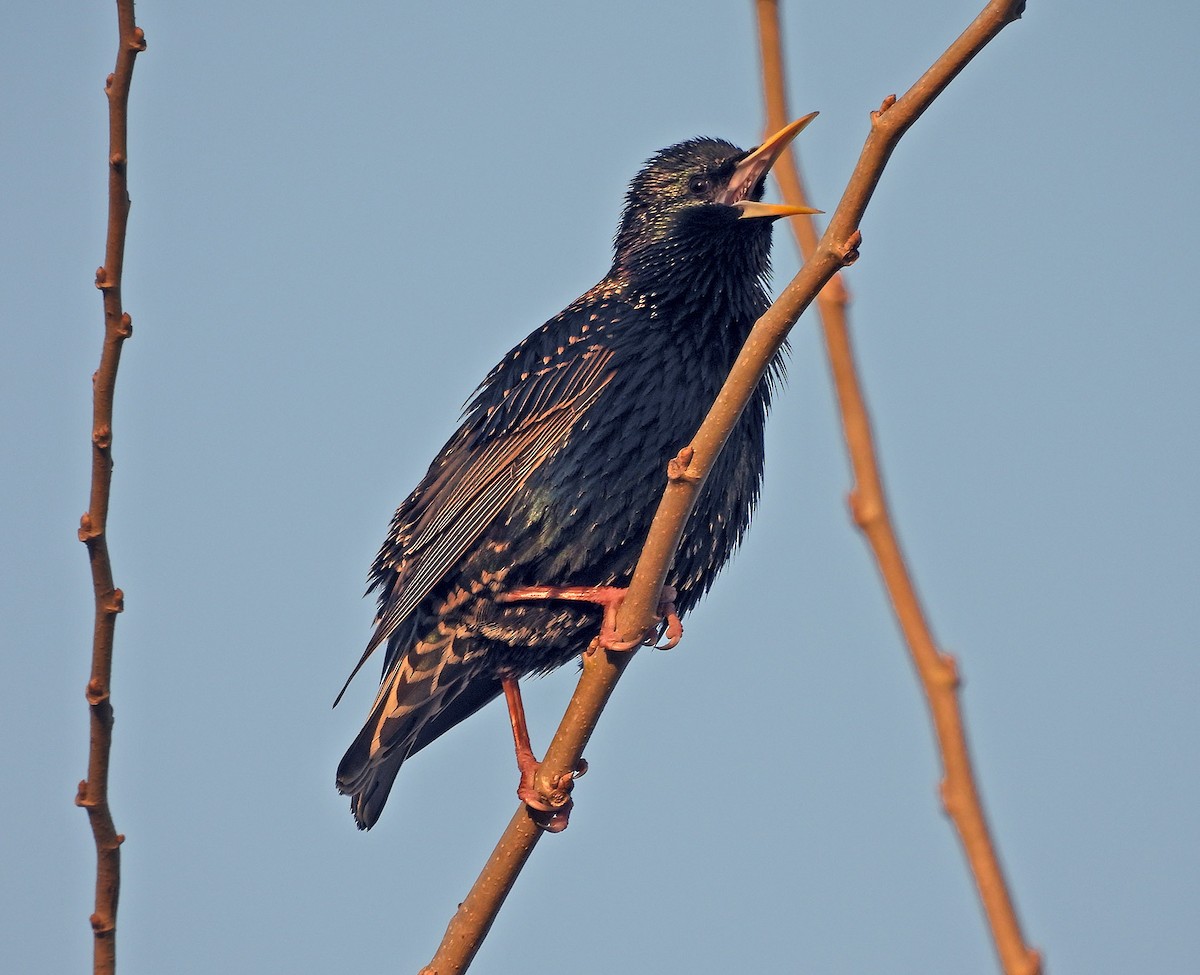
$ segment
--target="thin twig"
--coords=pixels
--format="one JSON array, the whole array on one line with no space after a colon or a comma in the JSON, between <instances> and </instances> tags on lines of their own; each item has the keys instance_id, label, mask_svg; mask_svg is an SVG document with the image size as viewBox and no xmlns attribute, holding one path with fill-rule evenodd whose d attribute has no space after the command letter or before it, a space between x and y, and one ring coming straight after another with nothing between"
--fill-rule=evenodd
<instances>
[{"instance_id":1,"label":"thin twig","mask_svg":"<svg viewBox=\"0 0 1200 975\"><path fill-rule=\"evenodd\" d=\"M849 500L854 521L863 532L876 559L931 712L943 763L942 801L960 836L968 865L974 877L1003 970L1008 975L1034 975L1041 970L1040 954L1025 943L1014 903L1007 886L974 779L958 697L959 682L954 658L939 651L927 622L892 525L873 444L871 424L853 356L844 292L825 288L817 303L855 481ZM766 108L766 132L774 131L788 119L778 0L756 0ZM802 181L791 150L773 168L787 203L806 206ZM803 257L813 252L817 237L813 216L791 221Z\"/></svg>"},{"instance_id":2,"label":"thin twig","mask_svg":"<svg viewBox=\"0 0 1200 975\"><path fill-rule=\"evenodd\" d=\"M104 264L96 272L95 283L103 295L105 330L99 368L93 376L92 476L88 509L81 518L78 538L87 545L95 598L95 614L91 675L85 690L90 712L90 742L87 778L80 782L75 802L87 811L97 850L95 910L90 919L94 934L94 973L109 975L115 971L115 932L120 879L120 846L125 836L116 832L108 800L108 779L113 719L110 695L115 618L123 609L124 593L114 585L106 534L112 471L111 449L114 387L123 343L132 333L131 318L122 309L121 284L129 199L127 189L127 116L128 96L136 55L146 48L144 33L134 23L133 0L117 0L119 44L114 72L108 76L105 87L109 105L109 215Z\"/></svg>"},{"instance_id":3,"label":"thin twig","mask_svg":"<svg viewBox=\"0 0 1200 975\"><path fill-rule=\"evenodd\" d=\"M893 149L905 132L964 66L1023 9L1023 0L992 0L969 27L899 101L890 96L872 116L871 130L845 192L813 254L767 312L757 321L713 406L693 440L668 467L668 483L617 619L618 640L636 641L653 623L661 590L689 512L718 455L760 379L795 321L837 270L857 259L861 236L856 229ZM467 969L540 834L523 806L514 816L479 878L451 921L440 947L422 975L456 975ZM557 785L576 767L600 713L633 654L599 651L585 654L581 679L536 777L535 786L552 805L564 805L569 797Z\"/></svg>"}]
</instances>

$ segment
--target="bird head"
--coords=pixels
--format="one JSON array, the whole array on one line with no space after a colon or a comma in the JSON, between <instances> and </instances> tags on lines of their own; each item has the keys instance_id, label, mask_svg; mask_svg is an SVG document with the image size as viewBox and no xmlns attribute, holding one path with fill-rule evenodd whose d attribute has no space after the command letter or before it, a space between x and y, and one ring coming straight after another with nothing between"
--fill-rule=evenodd
<instances>
[{"instance_id":1,"label":"bird head","mask_svg":"<svg viewBox=\"0 0 1200 975\"><path fill-rule=\"evenodd\" d=\"M781 217L822 212L805 207L761 203L767 173L789 143L818 113L813 113L786 126L750 152L721 139L696 138L665 148L652 157L631 182L615 244L615 269L636 276L658 276L684 270L689 262L709 259L723 252L737 259L738 249L760 251L764 271L770 237L769 224Z\"/></svg>"}]
</instances>

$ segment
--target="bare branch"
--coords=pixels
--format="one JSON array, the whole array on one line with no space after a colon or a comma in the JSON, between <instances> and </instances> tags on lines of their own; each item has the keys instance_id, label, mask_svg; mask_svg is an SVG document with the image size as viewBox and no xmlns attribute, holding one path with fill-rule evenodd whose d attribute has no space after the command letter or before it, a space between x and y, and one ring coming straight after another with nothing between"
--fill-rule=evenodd
<instances>
[{"instance_id":1,"label":"bare branch","mask_svg":"<svg viewBox=\"0 0 1200 975\"><path fill-rule=\"evenodd\" d=\"M1026 945L1013 901L1006 884L975 782L958 699L959 683L954 660L937 649L891 522L874 448L869 414L858 377L849 333L846 292L825 287L817 303L855 481L849 500L853 517L872 549L930 708L943 761L942 801L957 829L985 911L1000 962L1006 975L1035 975L1042 970L1040 955ZM785 77L777 0L756 0L762 59L767 132L788 120ZM807 202L791 148L773 167L787 202L797 206ZM802 254L807 258L816 246L815 220L810 216L791 221Z\"/></svg>"},{"instance_id":2,"label":"bare branch","mask_svg":"<svg viewBox=\"0 0 1200 975\"><path fill-rule=\"evenodd\" d=\"M116 832L108 800L108 779L113 719L110 690L116 614L123 610L124 593L114 585L106 535L112 471L111 449L114 387L123 343L132 333L131 317L122 308L121 284L129 199L127 189L127 111L129 91L136 55L146 47L143 31L135 26L132 0L117 0L119 44L114 72L108 76L105 87L109 105L109 214L104 264L96 271L95 283L103 295L105 331L99 368L93 376L92 473L89 506L80 521L79 539L86 544L94 587L95 611L91 675L85 691L90 711L90 743L87 778L80 782L75 802L87 811L97 850L95 910L90 919L94 934L94 973L106 975L115 972L115 932L120 879L120 846L125 836Z\"/></svg>"},{"instance_id":3,"label":"bare branch","mask_svg":"<svg viewBox=\"0 0 1200 975\"><path fill-rule=\"evenodd\" d=\"M808 261L767 312L757 321L714 405L689 446L670 465L669 480L617 620L617 638L626 642L640 639L654 623L659 596L689 512L716 459L773 356L798 318L836 271L857 259L861 236L856 229L890 155L904 133L971 58L1023 10L1023 0L992 0L972 24L899 101L891 95L872 116L871 130L853 174L827 230ZM452 920L433 959L422 975L455 975L467 969L541 832L523 806L518 810L471 891ZM535 784L552 805L563 806L570 798L557 785L575 768L605 704L633 654L597 651L584 654L582 676L557 732L544 757Z\"/></svg>"}]
</instances>

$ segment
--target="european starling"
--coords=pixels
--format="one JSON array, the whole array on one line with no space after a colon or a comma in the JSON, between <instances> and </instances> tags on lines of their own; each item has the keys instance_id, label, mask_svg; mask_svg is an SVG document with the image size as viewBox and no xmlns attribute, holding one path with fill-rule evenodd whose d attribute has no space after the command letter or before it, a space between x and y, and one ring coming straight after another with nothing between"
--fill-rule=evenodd
<instances>
[{"instance_id":1,"label":"european starling","mask_svg":"<svg viewBox=\"0 0 1200 975\"><path fill-rule=\"evenodd\" d=\"M402 763L503 692L508 699L522 774L521 797L536 806L528 787L536 764L524 733L517 678L547 672L577 657L595 639L612 649L611 614L630 578L665 484L667 461L688 444L712 403L753 324L769 305L766 289L773 220L812 209L761 204L767 171L812 115L786 127L750 153L720 139L695 138L653 155L628 188L611 269L597 285L519 343L491 370L465 408L462 423L396 514L370 574L370 591L378 590L377 628L358 666L378 647L387 644L381 687L365 725L339 764L336 781L361 829L376 824ZM670 620L670 640L679 639L678 617L694 607L743 538L759 494L763 473L765 417L784 367L779 355L759 385L696 502L670 572L662 612Z\"/></svg>"}]
</instances>

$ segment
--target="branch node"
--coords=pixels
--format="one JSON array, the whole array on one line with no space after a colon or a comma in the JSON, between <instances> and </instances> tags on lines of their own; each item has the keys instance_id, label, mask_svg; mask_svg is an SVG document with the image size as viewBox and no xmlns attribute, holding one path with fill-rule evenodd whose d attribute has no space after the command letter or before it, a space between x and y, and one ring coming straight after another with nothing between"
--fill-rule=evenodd
<instances>
[{"instance_id":1,"label":"branch node","mask_svg":"<svg viewBox=\"0 0 1200 975\"><path fill-rule=\"evenodd\" d=\"M938 794L941 805L945 814L953 819L960 808L956 792L950 788L947 778L943 778L939 783L938 788Z\"/></svg>"},{"instance_id":2,"label":"branch node","mask_svg":"<svg viewBox=\"0 0 1200 975\"><path fill-rule=\"evenodd\" d=\"M103 423L93 431L92 438L93 444L101 450L106 450L111 446L112 438L112 433L111 426L107 423Z\"/></svg>"},{"instance_id":3,"label":"branch node","mask_svg":"<svg viewBox=\"0 0 1200 975\"><path fill-rule=\"evenodd\" d=\"M115 75L111 73L106 78L104 87L106 92L110 92L114 84L115 80Z\"/></svg>"},{"instance_id":4,"label":"branch node","mask_svg":"<svg viewBox=\"0 0 1200 975\"><path fill-rule=\"evenodd\" d=\"M115 926L111 919L101 917L98 913L94 913L90 916L89 920L95 934L99 935L108 934L115 930Z\"/></svg>"},{"instance_id":5,"label":"branch node","mask_svg":"<svg viewBox=\"0 0 1200 975\"><path fill-rule=\"evenodd\" d=\"M667 466L667 476L669 482L683 482L698 483L701 479L700 475L689 468L694 455L694 448L690 445L681 449L675 457L670 459Z\"/></svg>"},{"instance_id":6,"label":"branch node","mask_svg":"<svg viewBox=\"0 0 1200 975\"><path fill-rule=\"evenodd\" d=\"M91 808L97 804L89 797L88 790L88 780L80 780L77 790L77 794L74 801L76 806L83 808Z\"/></svg>"},{"instance_id":7,"label":"branch node","mask_svg":"<svg viewBox=\"0 0 1200 975\"><path fill-rule=\"evenodd\" d=\"M877 122L896 104L897 98L895 94L890 94L883 100L879 109L871 113L872 124Z\"/></svg>"},{"instance_id":8,"label":"branch node","mask_svg":"<svg viewBox=\"0 0 1200 975\"><path fill-rule=\"evenodd\" d=\"M131 316L127 313L123 313L119 322L116 328L116 334L123 338L128 338L133 334L132 321Z\"/></svg>"},{"instance_id":9,"label":"branch node","mask_svg":"<svg viewBox=\"0 0 1200 975\"><path fill-rule=\"evenodd\" d=\"M883 507L880 498L873 492L866 492L856 486L848 495L847 502L853 521L859 529L865 532L883 516Z\"/></svg>"},{"instance_id":10,"label":"branch node","mask_svg":"<svg viewBox=\"0 0 1200 975\"><path fill-rule=\"evenodd\" d=\"M94 677L89 680L86 688L85 695L90 705L96 706L109 699L110 694L108 689L102 681L98 677Z\"/></svg>"},{"instance_id":11,"label":"branch node","mask_svg":"<svg viewBox=\"0 0 1200 975\"><path fill-rule=\"evenodd\" d=\"M101 290L107 290L114 286L114 282L109 277L106 269L103 265L97 268L95 276L95 287Z\"/></svg>"},{"instance_id":12,"label":"branch node","mask_svg":"<svg viewBox=\"0 0 1200 975\"><path fill-rule=\"evenodd\" d=\"M147 45L145 35L143 29L139 27L134 27L133 36L129 44L130 49L136 52L141 52L146 50Z\"/></svg>"},{"instance_id":13,"label":"branch node","mask_svg":"<svg viewBox=\"0 0 1200 975\"><path fill-rule=\"evenodd\" d=\"M106 612L115 615L124 611L124 592L119 588L114 588L111 593L110 599L105 603L104 608Z\"/></svg>"},{"instance_id":14,"label":"branch node","mask_svg":"<svg viewBox=\"0 0 1200 975\"><path fill-rule=\"evenodd\" d=\"M117 152L112 154L109 161L111 168L121 175L125 173L127 160L122 153Z\"/></svg>"},{"instance_id":15,"label":"branch node","mask_svg":"<svg viewBox=\"0 0 1200 975\"><path fill-rule=\"evenodd\" d=\"M961 685L962 681L956 657L948 653L940 652L938 656L939 666L936 671L936 678L940 686L956 691Z\"/></svg>"},{"instance_id":16,"label":"branch node","mask_svg":"<svg viewBox=\"0 0 1200 975\"><path fill-rule=\"evenodd\" d=\"M849 266L857 261L860 255L859 250L862 243L862 236L860 230L855 230L847 239L841 248L838 254L838 258L843 266Z\"/></svg>"},{"instance_id":17,"label":"branch node","mask_svg":"<svg viewBox=\"0 0 1200 975\"><path fill-rule=\"evenodd\" d=\"M80 522L80 527L78 531L78 537L81 542L86 543L98 537L102 534L102 530L94 525L90 513L85 511L81 517Z\"/></svg>"}]
</instances>

